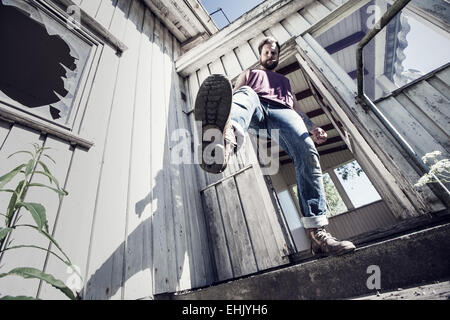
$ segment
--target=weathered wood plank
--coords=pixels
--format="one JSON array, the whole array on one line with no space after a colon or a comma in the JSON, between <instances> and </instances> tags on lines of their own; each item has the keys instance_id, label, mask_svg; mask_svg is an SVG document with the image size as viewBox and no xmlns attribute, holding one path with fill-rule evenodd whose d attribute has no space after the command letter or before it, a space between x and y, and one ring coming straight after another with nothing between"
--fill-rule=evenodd
<instances>
[{"instance_id":1,"label":"weathered wood plank","mask_svg":"<svg viewBox=\"0 0 450 320\"><path fill-rule=\"evenodd\" d=\"M252 66L252 65L258 61L258 58L254 53L248 42L245 42L235 49L235 53L241 66L243 70L245 70Z\"/></svg>"},{"instance_id":2,"label":"weathered wood plank","mask_svg":"<svg viewBox=\"0 0 450 320\"><path fill-rule=\"evenodd\" d=\"M198 69L197 76L199 83L200 87L201 85L206 78L210 75L209 69L207 65L204 65L199 71Z\"/></svg>"},{"instance_id":3,"label":"weathered wood plank","mask_svg":"<svg viewBox=\"0 0 450 320\"><path fill-rule=\"evenodd\" d=\"M295 12L282 21L281 22L281 23L286 30L292 35L299 35L310 27L310 23L302 16L297 12Z\"/></svg>"},{"instance_id":4,"label":"weathered wood plank","mask_svg":"<svg viewBox=\"0 0 450 320\"><path fill-rule=\"evenodd\" d=\"M208 229L210 245L211 245L212 256L214 257L215 267L217 275L217 280L220 281L233 278L233 268L232 268L229 250L227 244L227 240L222 219L221 212L218 201L215 187L211 187L202 192L205 208L205 215Z\"/></svg>"},{"instance_id":5,"label":"weathered wood plank","mask_svg":"<svg viewBox=\"0 0 450 320\"><path fill-rule=\"evenodd\" d=\"M217 194L224 224L225 232L229 249L234 275L236 277L256 272L258 270L255 259L252 245L250 237L248 233L247 224L244 217L234 178L233 177L225 180L217 186Z\"/></svg>"},{"instance_id":6,"label":"weathered wood plank","mask_svg":"<svg viewBox=\"0 0 450 320\"><path fill-rule=\"evenodd\" d=\"M81 9L83 10L92 17L95 17L101 4L102 0L89 0L87 1L83 1L81 4Z\"/></svg>"},{"instance_id":7,"label":"weathered wood plank","mask_svg":"<svg viewBox=\"0 0 450 320\"><path fill-rule=\"evenodd\" d=\"M439 78L435 76L431 78L426 81L444 96L448 99L450 99L450 82L448 82L446 83Z\"/></svg>"},{"instance_id":8,"label":"weathered wood plank","mask_svg":"<svg viewBox=\"0 0 450 320\"><path fill-rule=\"evenodd\" d=\"M194 109L195 101L200 85L197 77L197 72L193 72L193 73L189 75L188 80L189 89L190 95L190 105L189 103L190 108L186 110L185 111L185 112L189 112L193 110Z\"/></svg>"},{"instance_id":9,"label":"weathered wood plank","mask_svg":"<svg viewBox=\"0 0 450 320\"><path fill-rule=\"evenodd\" d=\"M318 0L330 11L331 11L337 8L339 5L332 0Z\"/></svg>"},{"instance_id":10,"label":"weathered wood plank","mask_svg":"<svg viewBox=\"0 0 450 320\"><path fill-rule=\"evenodd\" d=\"M116 5L114 9L114 14L113 14L109 30L112 34L120 39L125 39L124 36L126 22L130 11L131 6L133 2L128 0L118 0Z\"/></svg>"},{"instance_id":11,"label":"weathered wood plank","mask_svg":"<svg viewBox=\"0 0 450 320\"><path fill-rule=\"evenodd\" d=\"M172 147L170 140L171 131L175 128L170 126L173 124L174 114L169 114L171 99L173 95L174 85L173 83L175 80L172 75L173 59L173 37L167 28L164 28L164 71L163 75L164 83L164 113L166 136L165 141L164 167L165 175L167 178L165 185L165 190L167 197L167 203L165 215L166 220L167 242L168 250L167 254L168 258L169 286L169 291L173 292L177 290L178 274L178 251L185 251L185 245L175 233L176 217L184 214L184 209L181 191L178 183L180 179L179 174L174 168L170 154ZM158 142L163 144L163 141ZM180 259L182 261L183 255Z\"/></svg>"},{"instance_id":12,"label":"weathered wood plank","mask_svg":"<svg viewBox=\"0 0 450 320\"><path fill-rule=\"evenodd\" d=\"M253 38L248 41L254 53L258 58L259 56L259 52L258 47L260 43L266 36L265 34L261 33L260 33Z\"/></svg>"},{"instance_id":13,"label":"weathered wood plank","mask_svg":"<svg viewBox=\"0 0 450 320\"><path fill-rule=\"evenodd\" d=\"M419 108L441 128L445 132L450 132L450 100L444 96L438 91L425 81L422 81L403 91L416 105Z\"/></svg>"},{"instance_id":14,"label":"weathered wood plank","mask_svg":"<svg viewBox=\"0 0 450 320\"><path fill-rule=\"evenodd\" d=\"M225 70L229 79L232 79L240 74L242 70L240 65L234 52L235 51L230 51L224 55L222 59Z\"/></svg>"},{"instance_id":15,"label":"weathered wood plank","mask_svg":"<svg viewBox=\"0 0 450 320\"><path fill-rule=\"evenodd\" d=\"M214 61L209 64L209 68L211 72L211 74L226 74L224 69L223 66L221 59L220 58Z\"/></svg>"},{"instance_id":16,"label":"weathered wood plank","mask_svg":"<svg viewBox=\"0 0 450 320\"><path fill-rule=\"evenodd\" d=\"M118 0L113 0L109 1L101 1L100 6L95 17L96 20L102 25L106 28L109 29L110 27L111 21L113 17L116 6L117 6Z\"/></svg>"},{"instance_id":17,"label":"weathered wood plank","mask_svg":"<svg viewBox=\"0 0 450 320\"><path fill-rule=\"evenodd\" d=\"M448 133L444 131L437 125L435 121L426 115L424 115L420 108L417 107L415 103L410 100L409 97L402 93L395 95L395 99L402 104L407 111L419 122L421 127L422 127L426 130L428 134L432 136L434 140L438 143L445 149L449 152L450 150L450 139ZM416 144L415 137L412 139L410 138L409 140ZM427 144L422 147L429 148L432 146L427 143Z\"/></svg>"},{"instance_id":18,"label":"weathered wood plank","mask_svg":"<svg viewBox=\"0 0 450 320\"><path fill-rule=\"evenodd\" d=\"M152 77L152 109L151 142L152 150L151 155L152 177L152 200L154 265L154 294L169 292L169 274L168 256L173 248L169 247L167 234L169 226L166 225L166 214L171 215L172 206L170 196L167 192L166 187L168 179L167 172L164 168L167 158L168 147L165 109L166 105L164 94L164 81L160 78L165 72L164 63L164 31L162 25L158 19L155 24L154 52L152 63L152 71L154 75L160 75Z\"/></svg>"},{"instance_id":19,"label":"weathered wood plank","mask_svg":"<svg viewBox=\"0 0 450 320\"><path fill-rule=\"evenodd\" d=\"M190 163L182 163L180 167L182 178L181 187L183 191L185 209L181 224L184 218L184 236L186 237L187 251L183 258L183 265L179 264L183 272L180 279L180 289L183 290L190 283L191 288L203 286L212 283L214 278L209 256L209 249L204 219L198 180L195 174L199 168L196 164ZM189 130L188 117L182 112L184 102L181 98L181 92L185 92L184 83L183 79L177 74L173 65L173 77L175 82L176 98L173 106L176 117L176 123L175 127L186 131L186 139L191 139L191 135ZM177 59L180 53L180 44L175 41L174 52L174 59ZM191 153L189 158L193 159Z\"/></svg>"},{"instance_id":20,"label":"weathered wood plank","mask_svg":"<svg viewBox=\"0 0 450 320\"><path fill-rule=\"evenodd\" d=\"M291 38L291 37L288 31L284 28L282 24L278 23L276 23L270 27L269 30L273 36L279 43L281 45L283 44Z\"/></svg>"},{"instance_id":21,"label":"weathered wood plank","mask_svg":"<svg viewBox=\"0 0 450 320\"><path fill-rule=\"evenodd\" d=\"M252 164L253 170L249 172L254 182L255 189L261 194L261 198L267 211L267 218L272 229L279 252L279 257L284 257L293 252L292 240L290 239L286 222L278 211L277 207L278 205L273 202L274 200L271 195L264 177L267 172L263 173L263 172L259 163L256 152L254 151L257 144L257 138L253 135L247 135L248 142L246 154L246 159L247 163Z\"/></svg>"},{"instance_id":22,"label":"weathered wood plank","mask_svg":"<svg viewBox=\"0 0 450 320\"><path fill-rule=\"evenodd\" d=\"M150 127L151 119L151 93L150 89L152 73L152 49L154 22L154 17L148 8L145 12L144 23L141 38L141 44L135 94L133 127L132 132L128 186L127 220L125 260L124 296L125 300L142 298L152 296L152 244L148 241L151 236L151 187L149 178L151 174L150 159L151 150L150 143L151 131Z\"/></svg>"},{"instance_id":23,"label":"weathered wood plank","mask_svg":"<svg viewBox=\"0 0 450 320\"><path fill-rule=\"evenodd\" d=\"M142 4L138 1L134 0L130 10L129 18L126 22L126 38L131 47L121 57L118 74L118 80L114 96L109 129L104 152L104 162L101 172L96 206L88 271L86 298L91 299L118 299L122 297L123 270L125 239L125 229L128 191L127 187L129 175L129 170L122 168L129 168L131 139L135 96L136 77L138 65L139 50L144 12Z\"/></svg>"},{"instance_id":24,"label":"weathered wood plank","mask_svg":"<svg viewBox=\"0 0 450 320\"><path fill-rule=\"evenodd\" d=\"M25 154L18 154L10 158L7 158L15 152L22 150L33 150L31 143L43 144L39 133L19 125L14 125L0 152L0 175L5 174L19 165L29 161L30 156ZM0 263L2 267L2 272L6 272L17 267L31 267L42 268L44 254L42 252L40 261L29 260L28 257L32 256L36 257L36 250L39 255L40 252L35 249L26 248L3 252L0 256ZM4 295L18 296L21 295L36 297L39 281L40 280L17 278L19 277L5 277L0 280L0 286ZM11 246L23 244L34 244L28 242L27 238L32 237L34 230L21 229L13 230L7 240L15 239ZM11 194L4 192L0 192L0 209L2 213L6 212ZM4 187L14 189L23 178L23 175L17 175ZM20 210L19 215L23 217L19 220L21 225L23 221L30 222L30 216L27 210ZM13 224L16 224L17 216L13 220Z\"/></svg>"},{"instance_id":25,"label":"weathered wood plank","mask_svg":"<svg viewBox=\"0 0 450 320\"><path fill-rule=\"evenodd\" d=\"M448 85L450 85L450 67L448 67L443 70L442 70L435 74L435 77L439 78L441 81Z\"/></svg>"},{"instance_id":26,"label":"weathered wood plank","mask_svg":"<svg viewBox=\"0 0 450 320\"><path fill-rule=\"evenodd\" d=\"M329 14L330 10L321 3L318 1L314 1L314 2L310 4L301 10L300 13L310 24L313 24Z\"/></svg>"},{"instance_id":27,"label":"weathered wood plank","mask_svg":"<svg viewBox=\"0 0 450 320\"><path fill-rule=\"evenodd\" d=\"M258 270L263 270L281 264L281 256L276 243L276 240L271 229L264 204L261 193L255 192L254 184L255 182L249 171L254 169L249 169L235 176L237 189L239 194L252 243Z\"/></svg>"}]
</instances>

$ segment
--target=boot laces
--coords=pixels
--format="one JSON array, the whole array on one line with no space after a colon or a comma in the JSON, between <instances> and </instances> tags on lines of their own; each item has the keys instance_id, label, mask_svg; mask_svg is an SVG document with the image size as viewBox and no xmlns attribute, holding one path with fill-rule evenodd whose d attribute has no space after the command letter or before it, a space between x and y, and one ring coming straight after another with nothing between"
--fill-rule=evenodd
<instances>
[{"instance_id":1,"label":"boot laces","mask_svg":"<svg viewBox=\"0 0 450 320\"><path fill-rule=\"evenodd\" d=\"M318 228L315 234L318 239L321 240L329 240L327 239L336 240L336 241L338 240L325 230L325 228Z\"/></svg>"}]
</instances>

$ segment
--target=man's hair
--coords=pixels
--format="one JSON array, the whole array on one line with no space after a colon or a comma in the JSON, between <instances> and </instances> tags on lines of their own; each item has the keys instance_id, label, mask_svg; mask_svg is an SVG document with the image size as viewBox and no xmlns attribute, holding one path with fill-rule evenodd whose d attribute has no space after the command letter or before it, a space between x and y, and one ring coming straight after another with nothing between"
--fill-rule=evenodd
<instances>
[{"instance_id":1,"label":"man's hair","mask_svg":"<svg viewBox=\"0 0 450 320\"><path fill-rule=\"evenodd\" d=\"M259 54L261 54L263 46L266 44L271 44L275 43L278 49L278 53L280 53L280 46L278 42L275 38L271 37L267 37L263 39L262 40L259 44L258 48Z\"/></svg>"}]
</instances>

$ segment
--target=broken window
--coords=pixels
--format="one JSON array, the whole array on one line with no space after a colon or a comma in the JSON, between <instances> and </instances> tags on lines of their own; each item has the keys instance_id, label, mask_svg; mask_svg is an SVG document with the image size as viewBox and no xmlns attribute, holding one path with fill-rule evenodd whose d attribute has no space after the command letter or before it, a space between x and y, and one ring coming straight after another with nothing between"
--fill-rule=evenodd
<instances>
[{"instance_id":1,"label":"broken window","mask_svg":"<svg viewBox=\"0 0 450 320\"><path fill-rule=\"evenodd\" d=\"M93 46L77 32L68 28L64 21L49 13L38 5L35 1L29 2L14 0L0 0L0 42L2 46L0 53L0 101L14 107L64 126L70 127L76 110L75 98Z\"/></svg>"}]
</instances>

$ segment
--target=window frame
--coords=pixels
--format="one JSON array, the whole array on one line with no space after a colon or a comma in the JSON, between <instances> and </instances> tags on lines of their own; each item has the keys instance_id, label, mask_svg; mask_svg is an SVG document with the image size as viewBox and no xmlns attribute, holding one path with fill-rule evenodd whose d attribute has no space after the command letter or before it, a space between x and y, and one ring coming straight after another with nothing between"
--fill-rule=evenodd
<instances>
[{"instance_id":1,"label":"window frame","mask_svg":"<svg viewBox=\"0 0 450 320\"><path fill-rule=\"evenodd\" d=\"M84 25L70 21L70 15L61 8L48 0L40 0L28 1L26 3L35 8L55 21L86 43L90 48L82 74L76 86L68 117L64 124L56 121L28 108L24 107L18 102L8 97L0 97L0 119L12 123L18 123L39 131L45 134L52 134L69 142L74 145L78 145L88 149L93 145L93 142L87 140L76 134L81 124L81 119L87 105L87 100L99 62L104 43ZM68 28L69 24L73 26L73 30Z\"/></svg>"}]
</instances>

